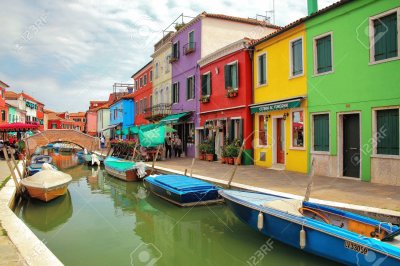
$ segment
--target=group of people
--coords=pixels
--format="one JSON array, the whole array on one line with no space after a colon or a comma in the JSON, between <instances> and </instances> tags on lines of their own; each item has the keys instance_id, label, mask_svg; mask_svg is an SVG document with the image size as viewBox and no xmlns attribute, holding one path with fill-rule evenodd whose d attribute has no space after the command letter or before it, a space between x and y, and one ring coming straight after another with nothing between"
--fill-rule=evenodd
<instances>
[{"instance_id":1,"label":"group of people","mask_svg":"<svg viewBox=\"0 0 400 266\"><path fill-rule=\"evenodd\" d=\"M182 141L179 136L178 134L171 135L168 132L165 138L165 150L166 148L165 158L172 158L172 151L174 151L174 156L177 157L181 157L182 152L183 150Z\"/></svg>"}]
</instances>

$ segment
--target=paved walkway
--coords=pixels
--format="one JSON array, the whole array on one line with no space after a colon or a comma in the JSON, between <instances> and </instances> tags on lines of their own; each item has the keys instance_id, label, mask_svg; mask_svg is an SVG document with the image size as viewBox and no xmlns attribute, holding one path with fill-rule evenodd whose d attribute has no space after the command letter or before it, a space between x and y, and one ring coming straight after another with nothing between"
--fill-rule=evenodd
<instances>
[{"instance_id":1,"label":"paved walkway","mask_svg":"<svg viewBox=\"0 0 400 266\"><path fill-rule=\"evenodd\" d=\"M332 201L378 208L391 210L400 211L400 187L376 184L347 179L315 176L312 190L311 197L316 199ZM285 171L273 170L255 166L239 166L232 182L242 183L241 184L304 196L308 182L308 175ZM228 181L235 166L222 164L218 162L211 162L201 161L196 159L192 174L196 174ZM188 174L192 159L188 158L177 158L175 159L156 162L156 166L182 171L188 168Z\"/></svg>"},{"instance_id":2,"label":"paved walkway","mask_svg":"<svg viewBox=\"0 0 400 266\"><path fill-rule=\"evenodd\" d=\"M22 258L14 245L10 240L3 228L2 228L0 223L0 266L4 265L11 266L16 266L25 265ZM6 178L10 175L10 172L8 167L5 161L4 160L0 160L0 187L1 187Z\"/></svg>"}]
</instances>

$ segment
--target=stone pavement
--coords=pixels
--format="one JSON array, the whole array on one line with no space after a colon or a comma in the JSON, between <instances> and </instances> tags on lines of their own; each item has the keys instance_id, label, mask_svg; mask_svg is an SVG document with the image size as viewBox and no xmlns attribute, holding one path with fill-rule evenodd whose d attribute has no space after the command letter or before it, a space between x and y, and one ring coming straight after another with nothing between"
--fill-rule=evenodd
<instances>
[{"instance_id":1,"label":"stone pavement","mask_svg":"<svg viewBox=\"0 0 400 266\"><path fill-rule=\"evenodd\" d=\"M330 201L359 205L391 210L396 211L400 211L400 187L370 183L357 180L338 178L315 176L313 180L314 183L311 194L311 198ZM256 187L303 196L304 196L308 182L308 175L285 171L273 170L255 166L239 166L235 175L233 182ZM218 162L213 162L201 161L196 159L192 173L222 180L229 180L235 166L222 164ZM156 166L182 171L190 168L192 160L191 158L174 158L170 160L157 161Z\"/></svg>"},{"instance_id":2,"label":"stone pavement","mask_svg":"<svg viewBox=\"0 0 400 266\"><path fill-rule=\"evenodd\" d=\"M0 266L6 265L8 266L12 266L27 265L22 261L24 261L14 245L10 240L6 233L3 229L0 223ZM0 187L1 187L4 181L10 174L7 164L4 160L0 160Z\"/></svg>"}]
</instances>

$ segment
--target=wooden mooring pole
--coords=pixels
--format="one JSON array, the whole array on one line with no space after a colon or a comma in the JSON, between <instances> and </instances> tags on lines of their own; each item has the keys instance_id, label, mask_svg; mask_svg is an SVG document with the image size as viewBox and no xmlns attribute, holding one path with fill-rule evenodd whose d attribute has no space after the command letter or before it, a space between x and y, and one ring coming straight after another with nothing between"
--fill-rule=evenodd
<instances>
[{"instance_id":1,"label":"wooden mooring pole","mask_svg":"<svg viewBox=\"0 0 400 266\"><path fill-rule=\"evenodd\" d=\"M238 156L235 161L235 166L228 183L228 188L231 188L231 183L237 170L239 162L240 159L241 161L241 158L245 144L246 140L244 140L240 149Z\"/></svg>"},{"instance_id":2,"label":"wooden mooring pole","mask_svg":"<svg viewBox=\"0 0 400 266\"><path fill-rule=\"evenodd\" d=\"M161 145L159 145L157 149L157 151L155 157L153 158L152 169L151 174L153 174L155 169L155 162L158 156L160 149Z\"/></svg>"},{"instance_id":3,"label":"wooden mooring pole","mask_svg":"<svg viewBox=\"0 0 400 266\"><path fill-rule=\"evenodd\" d=\"M16 175L15 172L15 170L12 165L6 149L4 145L2 151L3 149L4 156L11 173L11 175L15 184L16 190L16 194L19 195L21 194L21 188ZM20 176L20 179L22 179L22 176ZM18 173L19 174L20 174L19 170ZM10 155L13 156L13 154ZM18 166L17 167L18 169Z\"/></svg>"}]
</instances>

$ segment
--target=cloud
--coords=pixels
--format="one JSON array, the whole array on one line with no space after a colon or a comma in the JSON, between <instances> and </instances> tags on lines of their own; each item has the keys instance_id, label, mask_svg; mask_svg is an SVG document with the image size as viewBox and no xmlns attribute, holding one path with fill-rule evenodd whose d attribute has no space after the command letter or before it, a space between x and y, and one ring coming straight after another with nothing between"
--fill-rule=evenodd
<instances>
[{"instance_id":1,"label":"cloud","mask_svg":"<svg viewBox=\"0 0 400 266\"><path fill-rule=\"evenodd\" d=\"M194 16L203 11L227 14L244 17L252 17L272 8L272 1L251 0L241 1L189 0L185 1L167 0L142 0L138 1L124 0L78 0L50 1L40 0L33 2L26 0L3 0L0 12L0 35L5 36L0 43L0 79L9 84L12 90L24 90L45 103L48 108L58 111L75 111L86 110L90 100L105 99L111 91L114 82L132 82L131 75L149 61L153 50L153 46L162 36L162 31L177 17L182 13L189 16ZM284 25L306 14L306 4L295 0L276 1L275 10L276 25ZM320 8L332 3L334 0L319 0Z\"/></svg>"}]
</instances>

